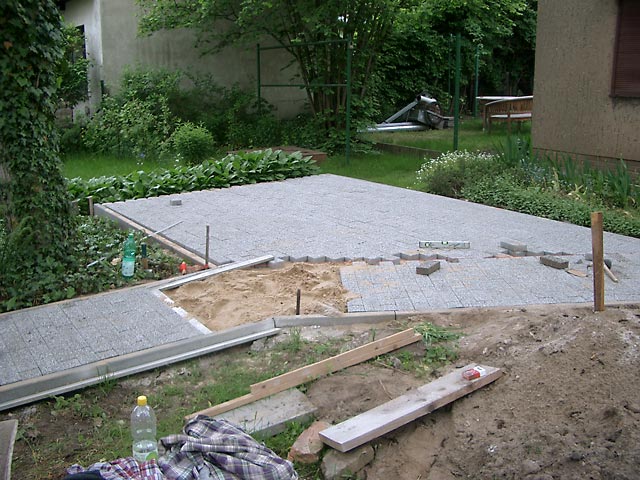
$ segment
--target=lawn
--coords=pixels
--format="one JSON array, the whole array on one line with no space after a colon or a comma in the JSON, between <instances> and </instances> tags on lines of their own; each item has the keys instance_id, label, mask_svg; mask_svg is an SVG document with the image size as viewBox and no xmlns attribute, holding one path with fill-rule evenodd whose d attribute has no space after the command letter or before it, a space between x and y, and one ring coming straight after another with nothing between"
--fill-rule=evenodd
<instances>
[{"instance_id":1,"label":"lawn","mask_svg":"<svg viewBox=\"0 0 640 480\"><path fill-rule=\"evenodd\" d=\"M92 178L103 176L125 175L140 170L148 171L173 167L180 164L166 160L160 160L118 156L92 153L76 153L63 156L63 174L68 178L74 178L79 177L86 180Z\"/></svg>"},{"instance_id":2,"label":"lawn","mask_svg":"<svg viewBox=\"0 0 640 480\"><path fill-rule=\"evenodd\" d=\"M416 172L420 167L424 160L415 155L402 155L372 152L372 153L352 155L347 165L344 155L330 157L320 165L322 173L329 173L381 183L404 188L413 188L416 177Z\"/></svg>"},{"instance_id":3,"label":"lawn","mask_svg":"<svg viewBox=\"0 0 640 480\"><path fill-rule=\"evenodd\" d=\"M428 130L420 132L384 132L359 134L362 139L380 143L408 146L444 152L453 150L453 139L454 133L453 124L449 129L437 130ZM507 127L503 124L495 124L492 128L491 134L482 130L482 119L463 118L460 125L459 138L459 149L473 151L477 150L488 151L500 151L500 145L505 143L507 136ZM531 129L530 123L525 123L520 130L515 126L511 132L515 136L529 138Z\"/></svg>"}]
</instances>

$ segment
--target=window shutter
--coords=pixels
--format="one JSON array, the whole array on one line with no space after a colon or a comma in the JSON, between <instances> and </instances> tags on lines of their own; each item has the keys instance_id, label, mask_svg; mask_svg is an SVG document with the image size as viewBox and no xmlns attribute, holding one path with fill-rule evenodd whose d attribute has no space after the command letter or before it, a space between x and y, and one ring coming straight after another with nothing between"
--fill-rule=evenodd
<instances>
[{"instance_id":1,"label":"window shutter","mask_svg":"<svg viewBox=\"0 0 640 480\"><path fill-rule=\"evenodd\" d=\"M618 18L618 24L614 57L612 91L612 96L629 97L640 97L640 0L620 0Z\"/></svg>"}]
</instances>

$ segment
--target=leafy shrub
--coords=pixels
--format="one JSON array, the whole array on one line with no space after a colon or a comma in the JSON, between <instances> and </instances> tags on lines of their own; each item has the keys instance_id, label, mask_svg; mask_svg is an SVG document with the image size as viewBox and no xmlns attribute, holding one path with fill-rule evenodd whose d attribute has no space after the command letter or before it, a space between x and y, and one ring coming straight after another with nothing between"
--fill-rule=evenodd
<instances>
[{"instance_id":1,"label":"leafy shrub","mask_svg":"<svg viewBox=\"0 0 640 480\"><path fill-rule=\"evenodd\" d=\"M144 157L148 155L159 156L166 151L168 141L174 121L165 102L161 100L161 106L154 102L134 99L121 103L116 99L107 97L102 102L100 111L96 114L88 124L83 137L84 143L89 149L93 151L121 156L131 155Z\"/></svg>"},{"instance_id":2,"label":"leafy shrub","mask_svg":"<svg viewBox=\"0 0 640 480\"><path fill-rule=\"evenodd\" d=\"M416 173L416 184L427 192L457 198L461 197L463 189L469 180L475 181L479 177L490 175L499 170L498 158L491 154L479 152L457 151L443 154L436 158L427 160Z\"/></svg>"},{"instance_id":3,"label":"leafy shrub","mask_svg":"<svg viewBox=\"0 0 640 480\"><path fill-rule=\"evenodd\" d=\"M205 127L186 122L179 126L173 133L171 137L171 143L174 151L189 163L192 164L200 163L212 153L214 145L213 138L210 133Z\"/></svg>"},{"instance_id":4,"label":"leafy shrub","mask_svg":"<svg viewBox=\"0 0 640 480\"><path fill-rule=\"evenodd\" d=\"M93 196L94 201L99 203L119 201L214 188L222 188L230 186L300 177L318 173L318 168L310 157L304 157L298 152L288 154L279 150L274 151L268 150L245 153L231 154L218 161L205 161L201 164L184 167L177 167L169 170L148 172L139 171L125 176L100 177L87 180L76 178L69 181L69 188L72 198L85 200L88 196Z\"/></svg>"},{"instance_id":5,"label":"leafy shrub","mask_svg":"<svg viewBox=\"0 0 640 480\"><path fill-rule=\"evenodd\" d=\"M623 211L603 209L601 205L594 205L567 197L560 196L552 192L546 191L540 187L522 185L511 174L505 174L494 178L484 178L465 187L463 191L464 198L474 202L507 209L559 221L563 221L583 226L590 226L591 220L591 212L595 210L604 210L603 220L605 230L616 233L640 238L640 217Z\"/></svg>"},{"instance_id":6,"label":"leafy shrub","mask_svg":"<svg viewBox=\"0 0 640 480\"><path fill-rule=\"evenodd\" d=\"M27 272L22 271L21 259L14 257L11 240L0 224L0 266L3 270L0 275L0 312L58 301L78 295L98 292L129 284L121 275L119 263L112 264L111 260L119 256L127 233L119 228L116 223L103 218L82 216L76 218L76 235L64 259L58 260L49 257L39 259L32 270ZM176 273L179 260L152 244L148 244L149 265L154 272L155 278L163 278ZM137 269L135 278L140 280L146 275L141 269ZM143 237L141 233L135 233L139 245Z\"/></svg>"},{"instance_id":7,"label":"leafy shrub","mask_svg":"<svg viewBox=\"0 0 640 480\"><path fill-rule=\"evenodd\" d=\"M72 122L66 123L58 126L60 137L60 150L62 154L66 154L78 152L82 150L84 146L83 143L83 135L85 127L85 122L79 119Z\"/></svg>"}]
</instances>

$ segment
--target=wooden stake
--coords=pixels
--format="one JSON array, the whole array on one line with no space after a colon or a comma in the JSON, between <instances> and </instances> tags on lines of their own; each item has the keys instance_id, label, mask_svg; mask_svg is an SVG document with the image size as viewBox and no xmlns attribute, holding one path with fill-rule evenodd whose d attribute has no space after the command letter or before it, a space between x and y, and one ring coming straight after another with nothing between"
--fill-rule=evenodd
<instances>
[{"instance_id":1,"label":"wooden stake","mask_svg":"<svg viewBox=\"0 0 640 480\"><path fill-rule=\"evenodd\" d=\"M296 315L300 315L301 299L301 290L299 289L297 289L296 298Z\"/></svg>"},{"instance_id":2,"label":"wooden stake","mask_svg":"<svg viewBox=\"0 0 640 480\"><path fill-rule=\"evenodd\" d=\"M92 195L87 197L88 201L89 213L90 216L94 216L94 206L93 199Z\"/></svg>"},{"instance_id":3,"label":"wooden stake","mask_svg":"<svg viewBox=\"0 0 640 480\"><path fill-rule=\"evenodd\" d=\"M603 216L602 212L592 212L591 217L592 247L592 252L594 280L594 312L605 311L604 298L604 260L603 237Z\"/></svg>"},{"instance_id":4,"label":"wooden stake","mask_svg":"<svg viewBox=\"0 0 640 480\"><path fill-rule=\"evenodd\" d=\"M210 235L210 227L208 224L206 227L206 232L205 253L205 268L208 268L209 264L209 255Z\"/></svg>"}]
</instances>

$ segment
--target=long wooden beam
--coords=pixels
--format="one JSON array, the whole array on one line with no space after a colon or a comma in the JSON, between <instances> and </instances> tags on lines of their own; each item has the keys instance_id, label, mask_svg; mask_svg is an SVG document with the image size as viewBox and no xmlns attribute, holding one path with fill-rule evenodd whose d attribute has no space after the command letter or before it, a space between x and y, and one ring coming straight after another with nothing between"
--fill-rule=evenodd
<instances>
[{"instance_id":1,"label":"long wooden beam","mask_svg":"<svg viewBox=\"0 0 640 480\"><path fill-rule=\"evenodd\" d=\"M186 417L187 419L199 415L215 416L264 398L276 393L280 392L337 371L419 341L423 338L412 329L408 329L403 331L370 343L335 356L298 369L268 380L251 385L251 393L211 407L207 409L194 413Z\"/></svg>"},{"instance_id":2,"label":"long wooden beam","mask_svg":"<svg viewBox=\"0 0 640 480\"><path fill-rule=\"evenodd\" d=\"M318 433L324 443L341 452L346 452L396 429L494 381L502 375L501 369L474 364L470 364L406 394ZM465 380L462 376L462 372L479 366L484 370L485 374L481 377L473 380Z\"/></svg>"}]
</instances>

